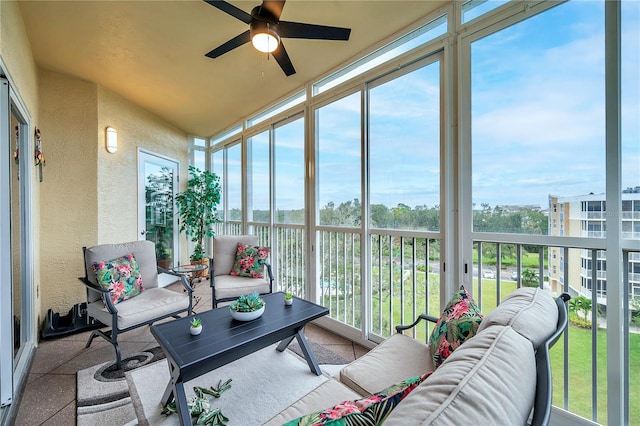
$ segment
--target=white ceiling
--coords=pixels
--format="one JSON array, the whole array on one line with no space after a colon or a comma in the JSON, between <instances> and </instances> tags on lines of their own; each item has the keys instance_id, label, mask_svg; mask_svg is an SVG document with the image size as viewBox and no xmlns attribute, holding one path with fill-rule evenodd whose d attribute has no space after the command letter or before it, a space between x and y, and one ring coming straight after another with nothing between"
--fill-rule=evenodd
<instances>
[{"instance_id":1,"label":"white ceiling","mask_svg":"<svg viewBox=\"0 0 640 426\"><path fill-rule=\"evenodd\" d=\"M351 36L348 42L292 39L283 39L297 73L289 77L285 76L274 59L258 52L247 44L215 59L204 57L205 53L246 30L248 25L199 0L165 1L77 1L20 1L20 7L35 60L40 67L97 83L119 94L188 133L206 137L221 131L284 96L304 88L304 84L358 55L442 6L447 1L433 0L358 1L354 0L290 0L285 4L281 20L352 28ZM260 2L232 0L232 4L249 13Z\"/></svg>"}]
</instances>

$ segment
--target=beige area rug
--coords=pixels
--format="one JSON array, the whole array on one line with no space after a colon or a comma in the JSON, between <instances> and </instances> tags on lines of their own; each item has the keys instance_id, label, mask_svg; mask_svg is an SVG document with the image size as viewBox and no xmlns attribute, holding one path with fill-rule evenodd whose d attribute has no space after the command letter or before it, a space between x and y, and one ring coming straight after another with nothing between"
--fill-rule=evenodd
<instances>
[{"instance_id":1,"label":"beige area rug","mask_svg":"<svg viewBox=\"0 0 640 426\"><path fill-rule=\"evenodd\" d=\"M212 408L220 408L223 414L230 419L229 426L238 425L246 426L260 425L339 371L346 360L321 346L312 344L312 348L325 375L317 376L310 372L305 360L291 351L278 352L273 345L213 371L185 384L188 398L194 395L193 386L209 387L217 385L219 380L232 379L232 387L218 399L210 398ZM114 425L180 425L177 415L166 417L161 414L160 399L169 380L169 372L166 360L156 361L163 356L161 352L136 354L132 364L138 363L141 367L131 369L125 373L126 379L105 380L105 376L109 376L108 363L77 372L77 426L103 424ZM158 351L158 347L150 351ZM298 349L292 344L292 349Z\"/></svg>"}]
</instances>

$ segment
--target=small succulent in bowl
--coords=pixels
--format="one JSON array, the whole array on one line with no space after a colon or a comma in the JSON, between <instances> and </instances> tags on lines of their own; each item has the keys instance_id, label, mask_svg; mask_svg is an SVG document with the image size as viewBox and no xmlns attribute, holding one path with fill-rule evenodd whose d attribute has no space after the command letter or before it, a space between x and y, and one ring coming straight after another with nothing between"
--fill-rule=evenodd
<instances>
[{"instance_id":1,"label":"small succulent in bowl","mask_svg":"<svg viewBox=\"0 0 640 426\"><path fill-rule=\"evenodd\" d=\"M192 318L190 323L191 325L191 327L197 327L201 326L201 322L202 323L200 318L194 318L196 317Z\"/></svg>"},{"instance_id":2,"label":"small succulent in bowl","mask_svg":"<svg viewBox=\"0 0 640 426\"><path fill-rule=\"evenodd\" d=\"M239 312L253 312L260 309L264 306L264 300L256 293L248 295L240 295L238 299L230 304L229 306L232 311Z\"/></svg>"}]
</instances>

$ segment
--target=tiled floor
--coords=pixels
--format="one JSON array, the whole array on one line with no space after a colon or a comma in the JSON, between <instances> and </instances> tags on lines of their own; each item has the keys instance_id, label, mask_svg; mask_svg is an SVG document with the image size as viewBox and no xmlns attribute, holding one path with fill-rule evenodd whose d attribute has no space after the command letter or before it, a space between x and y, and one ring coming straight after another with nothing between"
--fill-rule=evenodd
<instances>
[{"instance_id":1,"label":"tiled floor","mask_svg":"<svg viewBox=\"0 0 640 426\"><path fill-rule=\"evenodd\" d=\"M84 332L62 338L40 342L36 350L25 388L17 400L18 410L14 421L9 424L22 425L76 425L76 372L94 365L114 360L115 354L113 347L101 338L94 339L91 348L84 349L90 332ZM305 334L309 340L322 345L350 361L360 357L368 350L322 328L310 324L305 329ZM129 353L137 352L157 346L148 326L122 334L119 338L120 346L124 357ZM200 300L195 308L196 312L211 308L211 296L207 281L197 285L194 293Z\"/></svg>"}]
</instances>

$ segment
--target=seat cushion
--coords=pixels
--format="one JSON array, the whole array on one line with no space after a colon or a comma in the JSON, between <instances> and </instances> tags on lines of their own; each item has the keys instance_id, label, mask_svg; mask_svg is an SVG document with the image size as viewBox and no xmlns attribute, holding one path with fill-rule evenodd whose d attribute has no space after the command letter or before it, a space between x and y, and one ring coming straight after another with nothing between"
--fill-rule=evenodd
<instances>
[{"instance_id":1,"label":"seat cushion","mask_svg":"<svg viewBox=\"0 0 640 426\"><path fill-rule=\"evenodd\" d=\"M496 325L485 329L454 351L442 365L395 408L385 422L385 426L405 425L452 425L471 422L480 425L525 425L533 405L536 385L536 365L533 347L530 342L511 328ZM466 413L473 413L472 417L465 417Z\"/></svg>"},{"instance_id":2,"label":"seat cushion","mask_svg":"<svg viewBox=\"0 0 640 426\"><path fill-rule=\"evenodd\" d=\"M271 419L264 424L266 426L280 426L287 422L305 415L325 408L329 405L345 400L351 400L361 398L361 396L345 385L334 379L329 379L294 403Z\"/></svg>"},{"instance_id":3,"label":"seat cushion","mask_svg":"<svg viewBox=\"0 0 640 426\"><path fill-rule=\"evenodd\" d=\"M503 300L497 308L486 316L479 328L478 332L494 325L510 326L520 334L532 342L533 346L537 348L557 329L558 309L554 299L549 291L538 288L523 287L514 291Z\"/></svg>"},{"instance_id":4,"label":"seat cushion","mask_svg":"<svg viewBox=\"0 0 640 426\"><path fill-rule=\"evenodd\" d=\"M235 298L242 294L247 295L253 293L264 294L270 292L270 287L269 282L265 279L233 276L229 275L215 276L215 291L216 299L231 298Z\"/></svg>"},{"instance_id":5,"label":"seat cushion","mask_svg":"<svg viewBox=\"0 0 640 426\"><path fill-rule=\"evenodd\" d=\"M428 346L424 343L405 335L398 333L388 338L366 354L344 367L340 372L340 381L362 395L370 395L396 383L411 377L421 375L434 369L430 358Z\"/></svg>"},{"instance_id":6,"label":"seat cushion","mask_svg":"<svg viewBox=\"0 0 640 426\"><path fill-rule=\"evenodd\" d=\"M254 246L259 244L258 236L252 235L222 235L214 237L213 241L213 268L214 276L223 275L229 275L235 261L238 243Z\"/></svg>"},{"instance_id":7,"label":"seat cushion","mask_svg":"<svg viewBox=\"0 0 640 426\"><path fill-rule=\"evenodd\" d=\"M355 400L344 400L333 406L304 415L285 424L285 426L310 425L333 425L337 424L367 426L376 426L382 424L395 407L405 398L423 381L433 372L431 371L419 376L411 377L384 389L372 395Z\"/></svg>"},{"instance_id":8,"label":"seat cushion","mask_svg":"<svg viewBox=\"0 0 640 426\"><path fill-rule=\"evenodd\" d=\"M178 312L185 311L188 309L189 301L189 297L187 293L174 291L163 288L148 289L135 298L127 300L116 305L118 321L118 329L123 329ZM111 315L104 306L101 300L88 304L88 314L92 317L109 326L112 324Z\"/></svg>"}]
</instances>

